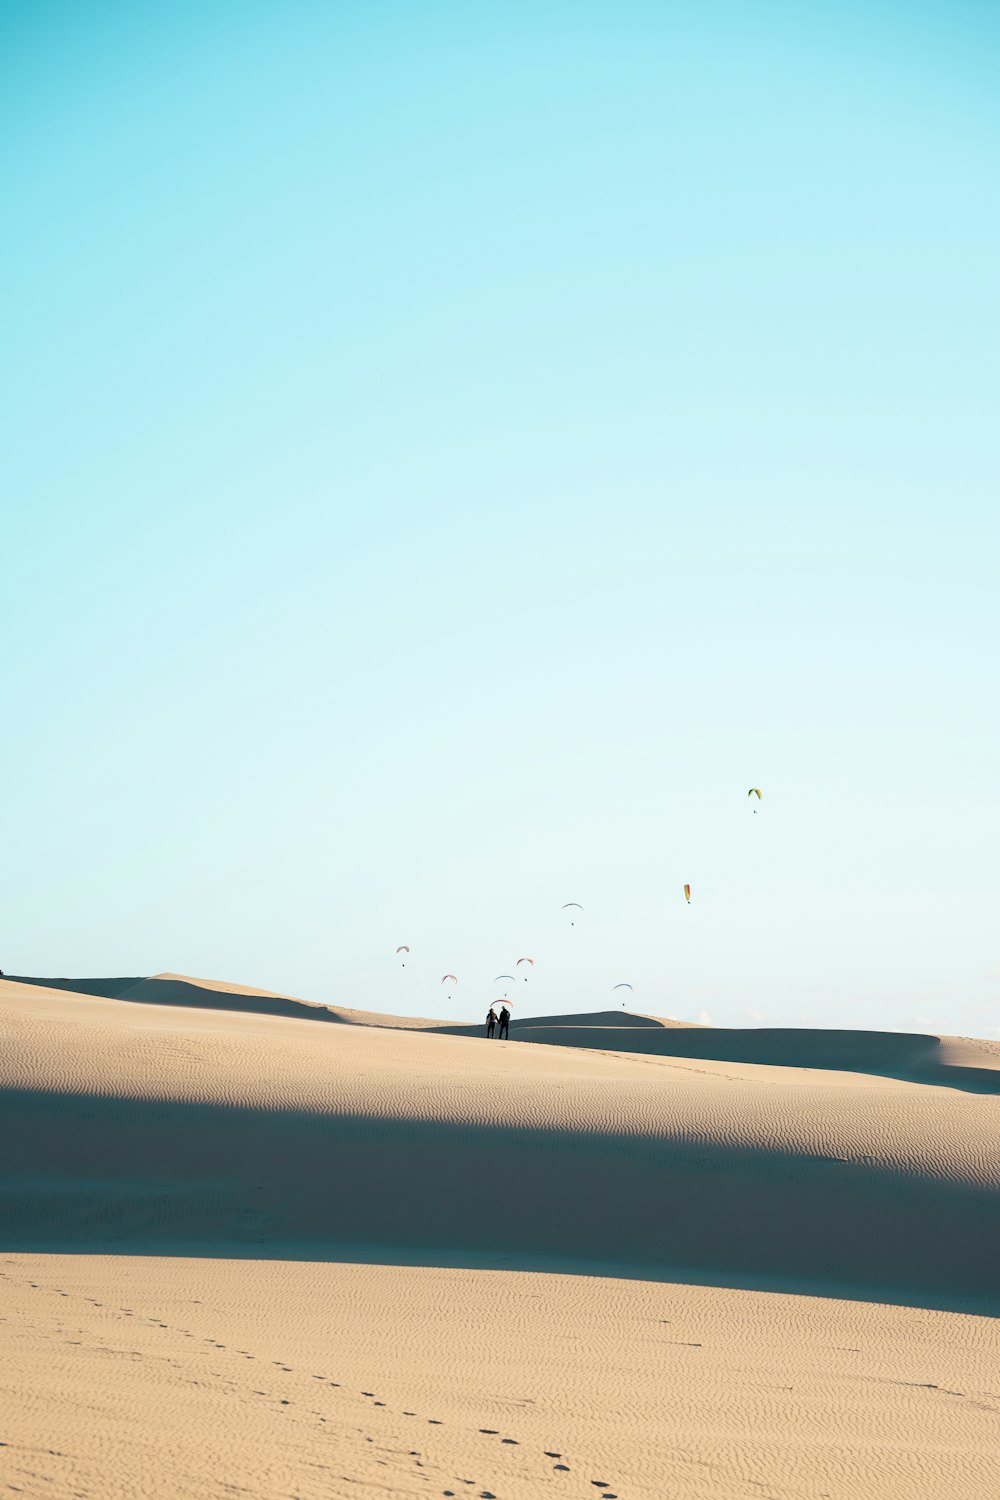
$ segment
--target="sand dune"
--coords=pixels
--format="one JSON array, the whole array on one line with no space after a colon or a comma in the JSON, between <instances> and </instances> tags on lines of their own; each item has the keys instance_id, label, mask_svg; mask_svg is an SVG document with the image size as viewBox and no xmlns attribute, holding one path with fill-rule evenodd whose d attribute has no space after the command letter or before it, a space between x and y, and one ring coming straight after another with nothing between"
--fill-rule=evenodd
<instances>
[{"instance_id":1,"label":"sand dune","mask_svg":"<svg viewBox=\"0 0 1000 1500\"><path fill-rule=\"evenodd\" d=\"M0 1317L4 1318L0 1476L13 1490L50 1495L470 1495L519 1500L598 1495L640 1500L664 1497L980 1497L1000 1492L998 1341L1000 1226L999 1100L965 1075L991 1071L989 1044L939 1044L934 1084L878 1075L880 1034L838 1034L829 1049L859 1069L814 1065L827 1033L786 1034L784 1044L804 1065L772 1064L773 1035L750 1061L660 1051L678 1038L705 1052L754 1035L672 1028L640 1016L557 1017L520 1028L540 1045L492 1044L436 1021L406 1023L344 1010L312 1016L294 999L160 975L123 984L117 999L0 979ZM940 1039L898 1038L894 1063L928 1067L911 1049ZM250 1012L240 999L295 1006L284 1014Z\"/></svg>"},{"instance_id":2,"label":"sand dune","mask_svg":"<svg viewBox=\"0 0 1000 1500\"><path fill-rule=\"evenodd\" d=\"M515 1015L511 1025L511 1039L524 1042L710 1061L741 1062L788 1068L857 1072L1000 1095L1000 1043L977 1039L877 1031L806 1028L713 1028L649 1015L612 1011L539 1017ZM333 1022L395 1030L420 1031L478 1039L483 1035L482 1023L460 1024L436 1019L403 1017L311 1002L245 986L165 973L145 978L43 979L10 976L10 982L148 1004L162 1004Z\"/></svg>"},{"instance_id":3,"label":"sand dune","mask_svg":"<svg viewBox=\"0 0 1000 1500\"><path fill-rule=\"evenodd\" d=\"M998 1306L1000 1161L993 1149L1000 1110L995 1097L847 1073L557 1046L518 1046L459 1036L106 1000L5 983L2 990L5 1043L0 1069L8 1158L2 1220L7 1244L37 1249L136 1246L485 1264L504 1263L811 1290L993 1312Z\"/></svg>"}]
</instances>

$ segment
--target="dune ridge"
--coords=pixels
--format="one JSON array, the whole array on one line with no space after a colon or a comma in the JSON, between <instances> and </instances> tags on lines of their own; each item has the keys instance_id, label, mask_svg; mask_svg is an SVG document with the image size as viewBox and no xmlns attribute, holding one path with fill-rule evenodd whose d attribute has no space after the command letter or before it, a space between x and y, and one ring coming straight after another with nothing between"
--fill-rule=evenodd
<instances>
[{"instance_id":1,"label":"dune ridge","mask_svg":"<svg viewBox=\"0 0 1000 1500\"><path fill-rule=\"evenodd\" d=\"M872 1030L809 1028L717 1028L625 1011L607 1011L536 1017L516 1015L511 1024L511 1039L537 1044L710 1061L841 1072L862 1072L888 1078L1000 1094L1000 1041ZM49 979L8 976L8 982L136 1003L191 1007L394 1030L417 1031L475 1039L482 1037L484 1026L435 1019L402 1017L315 1002L245 986L166 972L145 978Z\"/></svg>"}]
</instances>

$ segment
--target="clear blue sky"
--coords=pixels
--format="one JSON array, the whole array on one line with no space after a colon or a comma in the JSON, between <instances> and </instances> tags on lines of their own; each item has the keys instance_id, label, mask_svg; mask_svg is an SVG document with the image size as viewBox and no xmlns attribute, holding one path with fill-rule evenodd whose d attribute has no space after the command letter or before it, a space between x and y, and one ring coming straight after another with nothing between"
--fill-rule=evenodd
<instances>
[{"instance_id":1,"label":"clear blue sky","mask_svg":"<svg viewBox=\"0 0 1000 1500\"><path fill-rule=\"evenodd\" d=\"M517 956L538 958L521 1011L603 1008L616 981L633 982L633 1008L729 1023L855 1024L1000 1034L1000 274L1000 13L993 4L200 4L42 3L0 11L0 167L3 185L2 848L0 964L8 972L67 975L185 971L362 1007L478 1017ZM573 899L587 908L573 929L559 907ZM438 981L447 969L462 981L449 1002Z\"/></svg>"}]
</instances>

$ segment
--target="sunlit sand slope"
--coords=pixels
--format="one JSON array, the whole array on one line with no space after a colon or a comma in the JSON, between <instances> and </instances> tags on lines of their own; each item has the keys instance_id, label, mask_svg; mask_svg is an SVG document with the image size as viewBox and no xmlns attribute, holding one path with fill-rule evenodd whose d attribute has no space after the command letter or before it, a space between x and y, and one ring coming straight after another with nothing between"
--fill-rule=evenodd
<instances>
[{"instance_id":1,"label":"sunlit sand slope","mask_svg":"<svg viewBox=\"0 0 1000 1500\"><path fill-rule=\"evenodd\" d=\"M511 1026L511 1039L547 1045L716 1061L745 1062L782 1067L861 1072L1000 1095L1000 1043L974 1039L875 1031L804 1028L714 1028L617 1010L544 1017L526 1016L519 1005ZM59 979L16 978L13 982L135 1002L242 1012L408 1031L419 1030L477 1039L483 1035L483 1025L404 1017L306 1001L245 986L166 973L145 978Z\"/></svg>"},{"instance_id":2,"label":"sunlit sand slope","mask_svg":"<svg viewBox=\"0 0 1000 1500\"><path fill-rule=\"evenodd\" d=\"M252 1261L30 1255L0 1255L0 1317L2 1321L0 1490L22 1496L116 1500L142 1495L192 1500L241 1495L261 1500L468 1496L512 1500L750 1500L985 1500L1000 1493L1000 1340L995 1320L958 1314L754 1292L521 1272Z\"/></svg>"},{"instance_id":3,"label":"sunlit sand slope","mask_svg":"<svg viewBox=\"0 0 1000 1500\"><path fill-rule=\"evenodd\" d=\"M0 1226L6 1246L37 1250L134 1248L576 1269L589 1266L618 1274L813 1290L980 1311L997 1311L1000 1255L1000 1106L995 1096L850 1074L495 1042L470 1038L115 1001L0 982L3 1169Z\"/></svg>"}]
</instances>

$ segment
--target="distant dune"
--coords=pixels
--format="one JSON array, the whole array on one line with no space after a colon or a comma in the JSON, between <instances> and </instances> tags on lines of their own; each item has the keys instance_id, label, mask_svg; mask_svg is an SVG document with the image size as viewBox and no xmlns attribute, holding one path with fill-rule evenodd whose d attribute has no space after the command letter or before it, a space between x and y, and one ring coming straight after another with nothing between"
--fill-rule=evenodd
<instances>
[{"instance_id":1,"label":"distant dune","mask_svg":"<svg viewBox=\"0 0 1000 1500\"><path fill-rule=\"evenodd\" d=\"M699 1060L751 1063L789 1068L862 1073L959 1088L972 1092L1000 1094L1000 1042L909 1033L811 1028L712 1028L619 1010L539 1017L515 1016L510 1028L512 1041ZM138 1003L213 1009L396 1030L419 1031L473 1039L483 1037L483 1025L394 1016L317 1003L244 986L166 973L144 978L48 979L8 976L10 982Z\"/></svg>"}]
</instances>

